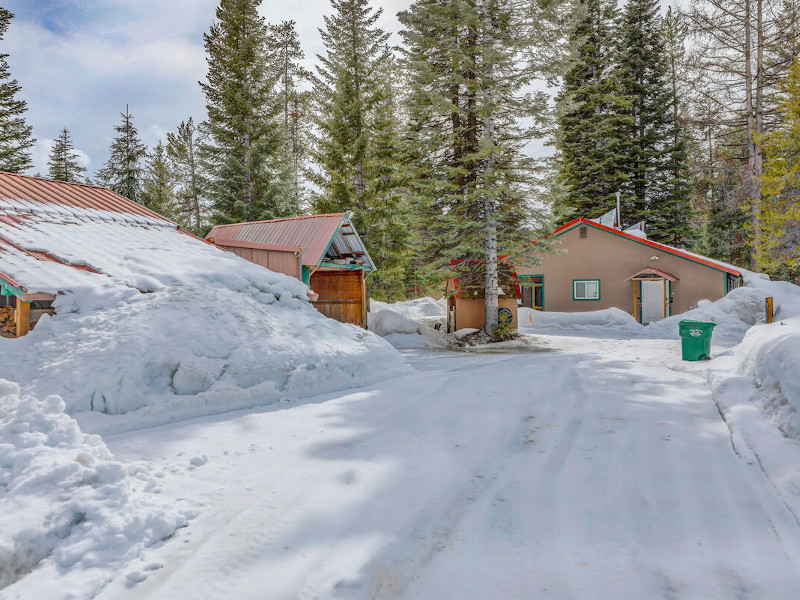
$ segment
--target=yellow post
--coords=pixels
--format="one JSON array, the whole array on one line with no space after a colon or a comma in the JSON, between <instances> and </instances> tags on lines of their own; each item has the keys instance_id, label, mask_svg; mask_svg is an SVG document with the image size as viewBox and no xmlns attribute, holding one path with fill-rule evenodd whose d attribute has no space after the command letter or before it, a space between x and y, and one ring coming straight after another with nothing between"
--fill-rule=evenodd
<instances>
[{"instance_id":1,"label":"yellow post","mask_svg":"<svg viewBox=\"0 0 800 600\"><path fill-rule=\"evenodd\" d=\"M30 321L31 317L30 312L30 302L25 302L19 298L17 299L16 322L16 336L21 337L27 334L30 330Z\"/></svg>"},{"instance_id":2,"label":"yellow post","mask_svg":"<svg viewBox=\"0 0 800 600\"><path fill-rule=\"evenodd\" d=\"M774 301L773 297L767 297L765 300L765 305L766 323L773 323L774 311Z\"/></svg>"}]
</instances>

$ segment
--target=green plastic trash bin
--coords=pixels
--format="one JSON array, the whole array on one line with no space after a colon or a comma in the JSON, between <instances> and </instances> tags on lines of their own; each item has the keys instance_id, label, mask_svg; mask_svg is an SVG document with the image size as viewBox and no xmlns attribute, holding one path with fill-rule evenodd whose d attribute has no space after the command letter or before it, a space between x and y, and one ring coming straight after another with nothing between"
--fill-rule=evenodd
<instances>
[{"instance_id":1,"label":"green plastic trash bin","mask_svg":"<svg viewBox=\"0 0 800 600\"><path fill-rule=\"evenodd\" d=\"M687 320L683 320L679 322L679 333L682 339L682 359L688 361L696 361L705 358L710 358L710 352L711 340L713 329L716 325L715 323Z\"/></svg>"}]
</instances>

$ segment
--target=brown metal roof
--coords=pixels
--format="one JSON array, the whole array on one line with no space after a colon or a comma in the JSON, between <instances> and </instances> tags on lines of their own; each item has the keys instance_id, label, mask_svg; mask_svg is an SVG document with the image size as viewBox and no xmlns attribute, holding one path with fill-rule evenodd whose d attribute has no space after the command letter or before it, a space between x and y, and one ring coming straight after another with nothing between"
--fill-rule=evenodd
<instances>
[{"instance_id":1,"label":"brown metal roof","mask_svg":"<svg viewBox=\"0 0 800 600\"><path fill-rule=\"evenodd\" d=\"M215 242L223 245L226 240L285 246L301 247L303 252L302 261L303 266L316 266L320 264L330 244L348 213L335 213L331 214L305 216L282 219L215 226L207 235L207 239L214 238Z\"/></svg>"},{"instance_id":2,"label":"brown metal roof","mask_svg":"<svg viewBox=\"0 0 800 600\"><path fill-rule=\"evenodd\" d=\"M131 214L166 221L166 218L106 188L57 181L9 173L0 171L0 199L46 203L89 209Z\"/></svg>"}]
</instances>

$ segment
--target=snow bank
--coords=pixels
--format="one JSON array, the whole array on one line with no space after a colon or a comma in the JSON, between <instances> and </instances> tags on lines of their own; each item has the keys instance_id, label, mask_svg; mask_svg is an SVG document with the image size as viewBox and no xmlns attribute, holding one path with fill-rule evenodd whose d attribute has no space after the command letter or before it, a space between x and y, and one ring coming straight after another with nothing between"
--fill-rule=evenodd
<instances>
[{"instance_id":1,"label":"snow bank","mask_svg":"<svg viewBox=\"0 0 800 600\"><path fill-rule=\"evenodd\" d=\"M523 307L519 308L519 321L522 328L531 328L535 332L553 332L553 333L602 331L607 334L613 333L648 337L669 338L680 338L678 324L682 320L696 320L717 323L712 336L715 341L734 343L740 342L750 328L763 319L765 294L763 290L743 287L731 291L728 295L714 302L701 300L697 309L677 315L643 326L631 315L617 308L612 308L588 312L570 313L542 312Z\"/></svg>"},{"instance_id":2,"label":"snow bank","mask_svg":"<svg viewBox=\"0 0 800 600\"><path fill-rule=\"evenodd\" d=\"M629 314L617 308L611 308L588 312L567 313L538 311L521 306L518 310L518 318L521 327L530 327L536 332L552 331L557 332L567 332L571 331L582 332L597 329L635 334L642 333L644 328Z\"/></svg>"},{"instance_id":3,"label":"snow bank","mask_svg":"<svg viewBox=\"0 0 800 600\"><path fill-rule=\"evenodd\" d=\"M448 343L446 334L440 330L436 330L424 322L431 317L419 316L416 320L384 307L381 311L369 313L369 327L372 332L382 337L395 348L407 349L420 348L434 348L446 346ZM404 311L402 305L399 309L407 314L414 314L414 311Z\"/></svg>"},{"instance_id":4,"label":"snow bank","mask_svg":"<svg viewBox=\"0 0 800 600\"><path fill-rule=\"evenodd\" d=\"M784 434L795 439L800 439L800 287L786 282L771 282L748 272L746 276L747 284L753 286L764 296L768 295L773 297L777 306L775 323L769 324L759 324L749 330L742 343L734 350L739 360L738 372L753 379L760 392L758 397L762 407L771 417Z\"/></svg>"},{"instance_id":5,"label":"snow bank","mask_svg":"<svg viewBox=\"0 0 800 600\"><path fill-rule=\"evenodd\" d=\"M285 285L235 291L224 287L184 285L146 294L134 293L102 310L81 310L87 304L71 294L58 301L56 318L44 318L32 333L20 340L0 340L5 359L0 366L0 377L16 377L27 391L36 395L61 394L71 415L91 411L92 415L80 415L80 422L95 432L104 432L146 426L200 415L260 405L358 386L405 371L404 359L384 340L359 328L328 319L290 292L295 283L286 277ZM268 280L277 274L259 268ZM111 417L135 412L124 419Z\"/></svg>"},{"instance_id":6,"label":"snow bank","mask_svg":"<svg viewBox=\"0 0 800 600\"><path fill-rule=\"evenodd\" d=\"M763 290L746 287L741 287L731 291L724 297L714 302L703 300L699 301L698 308L647 325L646 330L650 333L656 333L668 337L679 338L678 323L682 320L690 320L710 322L717 324L713 331L713 340L731 343L737 343L741 341L749 329L755 324L764 320L764 300L766 295Z\"/></svg>"},{"instance_id":7,"label":"snow bank","mask_svg":"<svg viewBox=\"0 0 800 600\"><path fill-rule=\"evenodd\" d=\"M429 297L423 297L390 304L372 300L371 303L371 310L374 314L384 310L390 310L402 316L412 320L430 317L445 317L446 303L444 298L439 300Z\"/></svg>"},{"instance_id":8,"label":"snow bank","mask_svg":"<svg viewBox=\"0 0 800 600\"><path fill-rule=\"evenodd\" d=\"M65 414L65 403L59 396L49 396L42 401L30 395L21 396L18 384L0 380L0 581L1 597L46 599L91 597L111 578L111 571L140 553L146 547L169 536L186 522L185 515L157 499L155 481L148 474L115 461L99 437L82 433L75 420Z\"/></svg>"}]
</instances>

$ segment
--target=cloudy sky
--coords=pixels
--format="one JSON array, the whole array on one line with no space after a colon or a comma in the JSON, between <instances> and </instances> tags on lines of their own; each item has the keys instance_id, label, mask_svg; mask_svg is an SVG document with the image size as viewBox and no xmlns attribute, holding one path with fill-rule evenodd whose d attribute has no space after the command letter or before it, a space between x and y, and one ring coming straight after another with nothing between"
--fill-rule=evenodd
<instances>
[{"instance_id":1,"label":"cloudy sky","mask_svg":"<svg viewBox=\"0 0 800 600\"><path fill-rule=\"evenodd\" d=\"M22 85L21 97L28 102L28 119L38 140L33 173L47 174L46 162L51 143L63 127L67 127L91 174L104 165L120 114L128 103L143 141L150 147L190 115L201 121L205 117L203 97L197 82L205 77L206 66L202 38L213 19L218 0L7 0L2 4L16 15L2 45L2 52L8 53L12 74ZM294 19L310 66L316 53L323 52L318 28L323 26L323 15L331 12L329 0L264 0L260 11L269 23ZM373 0L373 5L385 9L379 26L395 33L399 28L395 13L410 6L411 0Z\"/></svg>"}]
</instances>

